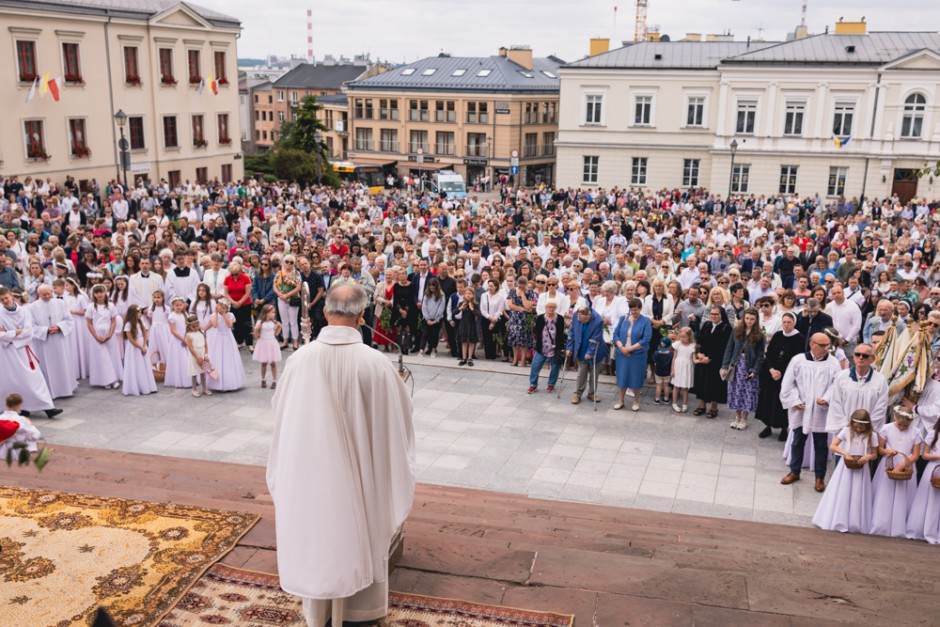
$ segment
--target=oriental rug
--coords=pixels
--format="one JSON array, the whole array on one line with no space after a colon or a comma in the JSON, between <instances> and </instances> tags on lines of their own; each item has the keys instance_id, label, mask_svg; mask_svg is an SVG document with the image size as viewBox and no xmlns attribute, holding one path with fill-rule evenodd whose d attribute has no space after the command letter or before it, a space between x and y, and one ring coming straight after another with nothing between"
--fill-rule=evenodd
<instances>
[{"instance_id":1,"label":"oriental rug","mask_svg":"<svg viewBox=\"0 0 940 627\"><path fill-rule=\"evenodd\" d=\"M210 625L227 625L246 627L306 627L300 598L287 594L280 589L278 576L233 568L222 564L216 564L200 579L160 623L158 627L190 627ZM388 617L378 623L379 627L572 627L575 616L477 604L469 602L390 592Z\"/></svg>"},{"instance_id":2,"label":"oriental rug","mask_svg":"<svg viewBox=\"0 0 940 627\"><path fill-rule=\"evenodd\" d=\"M0 614L3 625L67 627L71 625L87 625L97 606L105 607L119 625L149 627L158 623L210 566L226 554L260 517L252 514L40 490L0 487Z\"/></svg>"}]
</instances>

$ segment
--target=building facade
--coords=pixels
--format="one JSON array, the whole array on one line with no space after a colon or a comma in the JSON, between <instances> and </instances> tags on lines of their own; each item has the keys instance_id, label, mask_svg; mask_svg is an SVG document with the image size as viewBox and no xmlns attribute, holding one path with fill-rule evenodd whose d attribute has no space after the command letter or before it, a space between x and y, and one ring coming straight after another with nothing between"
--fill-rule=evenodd
<instances>
[{"instance_id":1,"label":"building facade","mask_svg":"<svg viewBox=\"0 0 940 627\"><path fill-rule=\"evenodd\" d=\"M350 82L347 91L349 114L349 159L357 163L383 164L401 175L447 169L463 174L470 185L485 175L494 181L502 175L531 183L554 181L554 150L558 121L559 68L563 62L555 57L533 58L531 50L522 46L509 49L501 48L498 55L475 58L442 56L426 58L371 78Z\"/></svg>"},{"instance_id":2,"label":"building facade","mask_svg":"<svg viewBox=\"0 0 940 627\"><path fill-rule=\"evenodd\" d=\"M61 178L70 173L80 182L120 179L123 174L117 145L120 135L114 116L121 110L128 116L123 132L129 144L130 160L127 177L171 181L239 180L243 175L239 140L241 136L238 101L236 44L241 28L238 19L183 3L123 3L118 0L94 0L73 2L0 0L0 84L6 86L0 94L4 115L0 119L0 170L6 175ZM41 85L50 79L44 95L33 85Z\"/></svg>"},{"instance_id":3,"label":"building facade","mask_svg":"<svg viewBox=\"0 0 940 627\"><path fill-rule=\"evenodd\" d=\"M715 193L818 195L822 197L885 197L896 194L904 201L914 196L935 196L940 186L931 179L917 179L915 172L940 154L940 34L933 32L868 32L864 22L838 23L833 32L776 43L709 41L645 42L600 54L561 67L561 116L557 148L560 185L567 187L630 187L640 189L706 187Z\"/></svg>"}]
</instances>

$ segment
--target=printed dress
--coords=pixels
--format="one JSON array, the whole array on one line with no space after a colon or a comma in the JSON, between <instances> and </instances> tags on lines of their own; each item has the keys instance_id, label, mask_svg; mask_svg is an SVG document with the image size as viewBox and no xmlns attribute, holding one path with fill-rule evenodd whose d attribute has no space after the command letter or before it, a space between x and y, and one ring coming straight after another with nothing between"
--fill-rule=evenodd
<instances>
[{"instance_id":1,"label":"printed dress","mask_svg":"<svg viewBox=\"0 0 940 627\"><path fill-rule=\"evenodd\" d=\"M508 343L510 347L517 348L515 347L533 349L535 345L535 338L531 331L526 329L526 323L529 313L521 311L514 311L510 310L508 324ZM522 299L518 294L517 290L513 290L508 297L508 301L519 307L523 305ZM526 298L529 302L533 302L537 299L534 290L527 290L526 294Z\"/></svg>"},{"instance_id":2,"label":"printed dress","mask_svg":"<svg viewBox=\"0 0 940 627\"><path fill-rule=\"evenodd\" d=\"M757 377L748 378L748 374L745 356L742 351L735 369L734 378L728 387L728 407L735 411L753 413L757 407L759 391L759 381Z\"/></svg>"}]
</instances>

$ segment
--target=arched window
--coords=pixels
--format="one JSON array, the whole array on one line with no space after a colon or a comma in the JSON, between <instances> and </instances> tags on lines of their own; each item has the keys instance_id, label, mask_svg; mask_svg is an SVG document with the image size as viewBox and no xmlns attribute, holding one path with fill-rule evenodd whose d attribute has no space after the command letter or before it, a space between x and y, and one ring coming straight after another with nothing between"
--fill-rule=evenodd
<instances>
[{"instance_id":1,"label":"arched window","mask_svg":"<svg viewBox=\"0 0 940 627\"><path fill-rule=\"evenodd\" d=\"M903 116L901 134L902 138L921 138L923 123L926 106L926 99L922 94L916 93L907 97L904 104Z\"/></svg>"}]
</instances>

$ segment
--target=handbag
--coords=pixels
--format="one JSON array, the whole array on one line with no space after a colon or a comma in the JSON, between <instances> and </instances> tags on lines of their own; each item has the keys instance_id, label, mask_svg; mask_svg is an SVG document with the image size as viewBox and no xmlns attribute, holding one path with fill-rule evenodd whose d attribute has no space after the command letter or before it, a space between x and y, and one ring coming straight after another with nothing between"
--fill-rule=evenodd
<instances>
[{"instance_id":1,"label":"handbag","mask_svg":"<svg viewBox=\"0 0 940 627\"><path fill-rule=\"evenodd\" d=\"M733 381L735 376L737 364L731 364L727 370L726 376L721 379L727 382Z\"/></svg>"}]
</instances>

